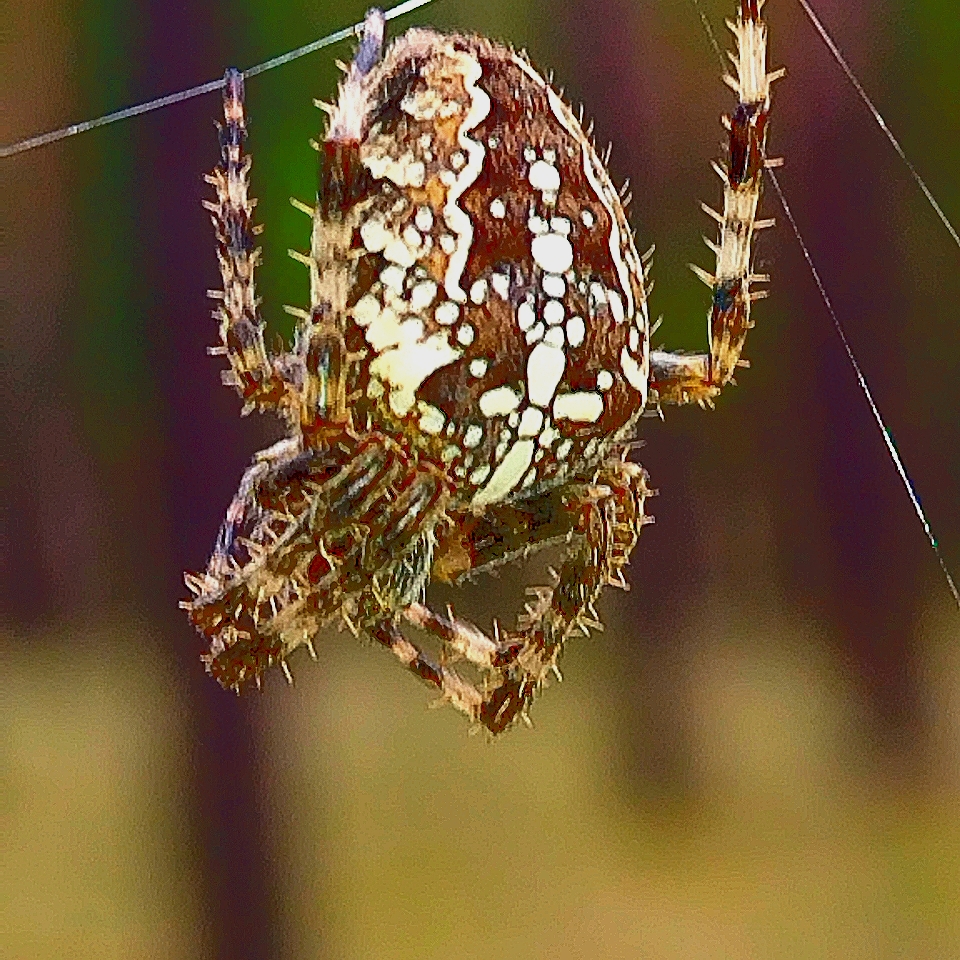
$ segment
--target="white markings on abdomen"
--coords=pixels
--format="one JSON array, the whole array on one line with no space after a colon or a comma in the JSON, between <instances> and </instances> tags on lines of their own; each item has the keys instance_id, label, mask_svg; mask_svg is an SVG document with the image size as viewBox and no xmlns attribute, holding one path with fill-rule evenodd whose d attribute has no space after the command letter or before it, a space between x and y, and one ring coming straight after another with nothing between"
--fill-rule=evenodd
<instances>
[{"instance_id":1,"label":"white markings on abdomen","mask_svg":"<svg viewBox=\"0 0 960 960\"><path fill-rule=\"evenodd\" d=\"M458 131L458 141L468 159L449 189L443 213L446 224L457 237L456 245L450 256L445 274L444 285L447 296L452 300L462 303L467 301L467 295L460 283L467 261L473 238L473 225L470 217L459 205L459 201L464 192L474 183L482 170L486 151L482 144L467 135L489 115L491 102L489 95L476 85L482 74L480 63L468 54L459 54L455 56L461 64L464 86L471 99L471 105Z\"/></svg>"}]
</instances>

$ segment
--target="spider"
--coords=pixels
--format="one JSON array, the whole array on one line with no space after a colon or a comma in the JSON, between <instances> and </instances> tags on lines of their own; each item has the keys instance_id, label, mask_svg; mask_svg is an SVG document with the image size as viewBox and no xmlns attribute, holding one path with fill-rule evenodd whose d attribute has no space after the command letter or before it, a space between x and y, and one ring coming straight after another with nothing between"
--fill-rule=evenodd
<instances>
[{"instance_id":1,"label":"spider","mask_svg":"<svg viewBox=\"0 0 960 960\"><path fill-rule=\"evenodd\" d=\"M247 411L276 413L286 426L286 438L255 456L228 511L205 574L184 576L194 597L181 605L209 643L205 667L223 686L237 691L278 662L290 679L288 657L301 644L315 659L314 634L331 623L380 642L459 710L496 735L522 717L550 674L569 635L600 626L594 605L605 585L626 586L623 571L646 522L647 473L628 458L640 416L665 404L711 404L738 367L758 281L750 266L753 231L773 222L757 220L772 82L782 71L767 73L762 0L741 0L734 32L736 76L725 78L740 100L728 118L729 159L715 167L723 182L724 213L707 210L720 224L715 274L693 268L712 289L708 355L652 351L647 303L650 254L639 256L619 195L579 118L522 54L484 38L412 28L384 50L384 15L370 10L335 104L318 103L328 114L315 207L298 204L313 221L310 254L292 254L310 270L310 309L300 311L292 349L267 352L254 284L257 265L241 73L226 71L220 164L209 177L217 198L206 202L216 230L223 289L215 292L221 342L209 351L230 361L222 381L237 390ZM424 601L431 581L457 584L551 545L563 547L563 560L511 629L486 633L452 614L436 614ZM437 637L442 654L433 660L402 632L405 624ZM458 661L472 664L478 683L457 672Z\"/></svg>"}]
</instances>

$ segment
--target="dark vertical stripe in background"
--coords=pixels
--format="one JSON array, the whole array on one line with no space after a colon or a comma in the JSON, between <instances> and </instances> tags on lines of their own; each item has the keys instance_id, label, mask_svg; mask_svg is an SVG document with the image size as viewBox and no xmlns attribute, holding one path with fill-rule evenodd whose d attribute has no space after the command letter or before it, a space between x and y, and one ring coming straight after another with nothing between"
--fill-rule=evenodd
<instances>
[{"instance_id":1,"label":"dark vertical stripe in background","mask_svg":"<svg viewBox=\"0 0 960 960\"><path fill-rule=\"evenodd\" d=\"M258 732L251 720L251 700L227 696L198 669L199 639L184 629L177 603L185 591L175 571L183 564L202 569L226 503L252 451L244 442L234 398L219 385L218 363L207 356L205 347L216 339L205 290L217 285L216 257L208 216L199 202L210 191L202 176L219 159L215 123L220 117L219 97L214 94L163 112L138 128L143 177L137 204L145 283L150 291L145 317L158 405L151 418L162 441L148 448L156 458L157 502L167 514L165 577L156 579L152 604L173 638L178 675L188 687L193 739L191 765L195 795L195 828L202 858L204 939L216 960L270 960L280 956L271 853L259 799ZM173 7L163 0L143 0L143 28L150 38L137 70L150 90L176 90L187 78L206 79L221 72L229 52L237 48L243 23L230 18L231 6L190 3Z\"/></svg>"}]
</instances>

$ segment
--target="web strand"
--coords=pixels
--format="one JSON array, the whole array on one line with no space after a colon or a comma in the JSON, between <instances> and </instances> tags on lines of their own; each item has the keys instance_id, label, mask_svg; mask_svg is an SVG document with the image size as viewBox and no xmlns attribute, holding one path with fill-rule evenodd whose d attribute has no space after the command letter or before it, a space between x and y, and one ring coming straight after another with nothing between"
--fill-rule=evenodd
<instances>
[{"instance_id":1,"label":"web strand","mask_svg":"<svg viewBox=\"0 0 960 960\"><path fill-rule=\"evenodd\" d=\"M955 228L912 163L907 157L899 142L890 130L882 116L849 66L836 44L806 0L797 0L863 102L894 149L957 246L960 247L960 236Z\"/></svg>"},{"instance_id":2,"label":"web strand","mask_svg":"<svg viewBox=\"0 0 960 960\"><path fill-rule=\"evenodd\" d=\"M222 89L224 85L223 77L179 92L167 95L86 121L0 147L0 158L5 158L32 150L105 125L159 109L199 96ZM243 71L244 78L255 76L348 38L355 36L362 22L337 31L301 47ZM385 12L385 19L390 20L426 5L433 0L406 0Z\"/></svg>"},{"instance_id":3,"label":"web strand","mask_svg":"<svg viewBox=\"0 0 960 960\"><path fill-rule=\"evenodd\" d=\"M912 505L940 567L954 601L960 609L960 592L944 560L938 543L889 430L881 414L807 246L774 170L769 168L765 172L770 179L848 359ZM908 159L825 30L810 8L806 0L799 0L827 45L864 101L953 238L960 244L955 230ZM710 44L720 63L722 72L726 72L726 62L711 26L698 0L692 0L696 9Z\"/></svg>"},{"instance_id":4,"label":"web strand","mask_svg":"<svg viewBox=\"0 0 960 960\"><path fill-rule=\"evenodd\" d=\"M774 187L793 233L799 245L846 354L886 445L889 454L892 459L945 578L949 589L959 609L960 607L960 592L947 567L934 534L888 428L878 408L843 328L839 320L793 214L774 171L768 169L766 173Z\"/></svg>"}]
</instances>

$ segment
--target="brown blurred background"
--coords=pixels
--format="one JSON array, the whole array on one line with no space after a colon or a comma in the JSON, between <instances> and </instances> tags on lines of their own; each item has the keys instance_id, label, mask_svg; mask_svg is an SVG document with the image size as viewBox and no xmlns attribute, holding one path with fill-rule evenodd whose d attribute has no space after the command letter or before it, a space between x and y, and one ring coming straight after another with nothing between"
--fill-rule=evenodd
<instances>
[{"instance_id":1,"label":"brown blurred background","mask_svg":"<svg viewBox=\"0 0 960 960\"><path fill-rule=\"evenodd\" d=\"M535 726L490 745L449 710L427 711L431 696L384 654L339 634L320 638L321 665L295 660L295 687L272 675L262 696L235 699L202 674L199 641L177 609L183 568L201 568L245 463L276 432L270 423L239 419L237 399L220 385L206 290L219 282L201 175L217 161L214 95L3 161L3 620L1 924L10 958L424 959L455 958L826 958L960 959L960 620L771 190L763 207L782 222L757 243L757 265L774 276L745 353L754 363L712 413L684 409L644 424L641 458L661 492L630 569L632 592L604 599L605 635L571 644L562 661L566 679L534 707ZM775 91L771 150L786 157L781 181L955 573L960 572L960 256L792 0L770 0L772 64L790 69ZM400 22L476 30L523 45L594 118L599 141L613 140L612 172L633 181L632 219L642 248L657 241L653 311L666 317L658 338L673 349L704 344L706 293L684 264L709 264L697 202L719 196L708 162L718 152L720 111L732 104L691 3L660 0L442 0ZM7 9L3 143L217 77L228 63L246 67L363 17L364 2L32 0ZM954 0L819 1L819 11L948 214L960 220L960 17ZM289 331L281 304L305 302L302 271L284 252L308 244L304 220L286 201L313 194L314 96L330 96L343 44L248 83L254 187L266 227L261 288L268 320ZM721 37L734 0L708 0L704 7ZM496 608L500 586L493 580L481 604Z\"/></svg>"}]
</instances>

